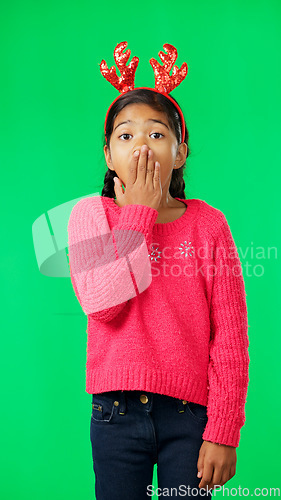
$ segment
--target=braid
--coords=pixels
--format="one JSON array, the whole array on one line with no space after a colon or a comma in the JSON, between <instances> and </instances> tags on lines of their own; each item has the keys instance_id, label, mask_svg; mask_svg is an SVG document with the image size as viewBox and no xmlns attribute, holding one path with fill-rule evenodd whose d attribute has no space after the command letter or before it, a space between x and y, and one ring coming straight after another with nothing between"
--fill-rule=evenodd
<instances>
[{"instance_id":1,"label":"braid","mask_svg":"<svg viewBox=\"0 0 281 500\"><path fill-rule=\"evenodd\" d=\"M184 172L186 167L186 161L179 169L175 169L173 170L170 184L169 189L170 195L175 198L176 197L183 199L186 199L185 188ZM186 128L186 134L185 141L187 145L187 149L186 158L187 159L190 154L190 148L188 144L189 134L188 130Z\"/></svg>"},{"instance_id":2,"label":"braid","mask_svg":"<svg viewBox=\"0 0 281 500\"><path fill-rule=\"evenodd\" d=\"M185 190L185 182L183 177L183 173L185 166L182 166L181 168L173 170L170 184L169 189L170 195L173 197L177 197L182 199L186 198L184 190Z\"/></svg>"},{"instance_id":3,"label":"braid","mask_svg":"<svg viewBox=\"0 0 281 500\"><path fill-rule=\"evenodd\" d=\"M109 169L108 169L105 175L104 180L104 186L102 190L101 196L105 196L111 198L115 198L114 183L113 178L118 176L117 175L116 172Z\"/></svg>"}]
</instances>

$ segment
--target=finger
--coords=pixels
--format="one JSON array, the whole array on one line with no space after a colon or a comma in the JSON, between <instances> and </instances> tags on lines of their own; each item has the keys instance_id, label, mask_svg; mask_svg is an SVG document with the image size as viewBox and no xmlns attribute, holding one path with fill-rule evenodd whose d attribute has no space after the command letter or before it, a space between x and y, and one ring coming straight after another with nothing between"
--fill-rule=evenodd
<instances>
[{"instance_id":1,"label":"finger","mask_svg":"<svg viewBox=\"0 0 281 500\"><path fill-rule=\"evenodd\" d=\"M202 478L203 471L204 465L204 455L205 457L204 447L201 446L199 453L199 454L197 462L197 471L198 469L197 477ZM160 168L159 169L159 177L160 175ZM157 164L160 162L156 162ZM160 165L158 166L160 167Z\"/></svg>"},{"instance_id":2,"label":"finger","mask_svg":"<svg viewBox=\"0 0 281 500\"><path fill-rule=\"evenodd\" d=\"M154 189L161 187L160 169L160 165L158 161L156 161L155 164L154 175L153 179L154 185Z\"/></svg>"},{"instance_id":3,"label":"finger","mask_svg":"<svg viewBox=\"0 0 281 500\"><path fill-rule=\"evenodd\" d=\"M214 469L212 464L206 464L204 465L203 476L199 484L199 488L205 488L206 490L207 483L208 485L211 481L213 475L213 471Z\"/></svg>"},{"instance_id":4,"label":"finger","mask_svg":"<svg viewBox=\"0 0 281 500\"><path fill-rule=\"evenodd\" d=\"M115 177L114 180L114 189L116 196L117 200L119 199L120 201L120 198L124 193L122 186L122 184L119 178L117 177Z\"/></svg>"},{"instance_id":5,"label":"finger","mask_svg":"<svg viewBox=\"0 0 281 500\"><path fill-rule=\"evenodd\" d=\"M216 468L213 474L213 476L210 483L209 488L214 488L215 485L220 486L221 484L223 470L219 468Z\"/></svg>"},{"instance_id":6,"label":"finger","mask_svg":"<svg viewBox=\"0 0 281 500\"><path fill-rule=\"evenodd\" d=\"M233 465L230 470L230 480L236 473L236 465Z\"/></svg>"},{"instance_id":7,"label":"finger","mask_svg":"<svg viewBox=\"0 0 281 500\"><path fill-rule=\"evenodd\" d=\"M141 148L139 160L138 164L137 175L142 184L145 184L146 180L147 159L147 153L148 149L146 145L143 145Z\"/></svg>"},{"instance_id":8,"label":"finger","mask_svg":"<svg viewBox=\"0 0 281 500\"><path fill-rule=\"evenodd\" d=\"M137 178L137 170L140 152L139 150L136 150L132 156L129 167L128 177L127 181L127 185L133 185L135 182Z\"/></svg>"},{"instance_id":9,"label":"finger","mask_svg":"<svg viewBox=\"0 0 281 500\"><path fill-rule=\"evenodd\" d=\"M153 155L153 151L149 149L148 152L147 168L146 173L146 183L150 184L148 185L153 185L155 168Z\"/></svg>"},{"instance_id":10,"label":"finger","mask_svg":"<svg viewBox=\"0 0 281 500\"><path fill-rule=\"evenodd\" d=\"M220 484L223 485L230 480L232 476L231 474L231 470L229 469L225 469L223 472L221 482Z\"/></svg>"}]
</instances>

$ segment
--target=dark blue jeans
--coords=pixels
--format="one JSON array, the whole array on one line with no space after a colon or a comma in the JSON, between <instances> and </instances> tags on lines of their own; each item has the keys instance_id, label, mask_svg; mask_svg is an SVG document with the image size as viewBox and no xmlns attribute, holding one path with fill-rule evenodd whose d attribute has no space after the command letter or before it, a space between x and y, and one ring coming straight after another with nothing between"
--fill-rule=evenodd
<instances>
[{"instance_id":1,"label":"dark blue jeans","mask_svg":"<svg viewBox=\"0 0 281 500\"><path fill-rule=\"evenodd\" d=\"M152 484L154 463L157 464L158 496L163 497L182 498L195 497L212 497L211 493L198 487L201 479L197 477L197 462L200 448L203 442L202 435L207 422L207 407L194 403L164 395L137 390L131 391L123 391L119 390L100 393L92 395L92 409L90 429L90 436L92 449L93 465L95 476L95 494L97 500L144 500L152 497L156 489Z\"/></svg>"}]
</instances>

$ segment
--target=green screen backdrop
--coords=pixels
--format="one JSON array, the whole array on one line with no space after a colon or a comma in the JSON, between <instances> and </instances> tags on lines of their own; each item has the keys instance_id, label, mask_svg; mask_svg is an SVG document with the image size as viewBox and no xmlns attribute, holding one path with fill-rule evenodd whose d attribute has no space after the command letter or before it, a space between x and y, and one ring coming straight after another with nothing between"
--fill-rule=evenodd
<instances>
[{"instance_id":1,"label":"green screen backdrop","mask_svg":"<svg viewBox=\"0 0 281 500\"><path fill-rule=\"evenodd\" d=\"M148 60L153 57L160 61L158 54L166 42L178 48L177 65L188 62L188 76L172 93L182 107L189 132L191 153L186 166L186 197L203 199L226 214L241 260L246 289L249 319L250 380L246 405L246 422L241 431L236 474L224 487L249 489L248 496L255 496L254 488L264 488L263 496L270 496L269 488L280 488L280 409L280 279L280 173L281 3L277 0L146 2L140 3L47 0L23 2L12 0L1 4L0 51L1 55L0 109L1 215L1 383L1 499L6 500L71 500L95 498L90 439L91 396L85 392L87 320L74 294L67 267L66 224L72 204L81 197L101 193L106 167L102 145L103 126L106 110L119 93L100 73L99 64L104 58L110 68L114 63L113 50L117 43L127 40L132 56L140 58L135 80L135 86L154 87L154 75ZM153 485L157 485L155 470Z\"/></svg>"}]
</instances>

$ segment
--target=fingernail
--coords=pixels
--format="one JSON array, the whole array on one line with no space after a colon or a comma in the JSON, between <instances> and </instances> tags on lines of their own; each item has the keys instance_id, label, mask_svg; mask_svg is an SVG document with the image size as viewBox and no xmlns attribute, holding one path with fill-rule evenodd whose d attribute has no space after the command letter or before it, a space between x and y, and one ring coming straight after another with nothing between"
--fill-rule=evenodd
<instances>
[{"instance_id":1,"label":"fingernail","mask_svg":"<svg viewBox=\"0 0 281 500\"><path fill-rule=\"evenodd\" d=\"M202 472L200 470L197 474L197 477L201 477L202 476Z\"/></svg>"},{"instance_id":2,"label":"fingernail","mask_svg":"<svg viewBox=\"0 0 281 500\"><path fill-rule=\"evenodd\" d=\"M134 156L137 157L139 156L139 150L138 150L134 152Z\"/></svg>"}]
</instances>

